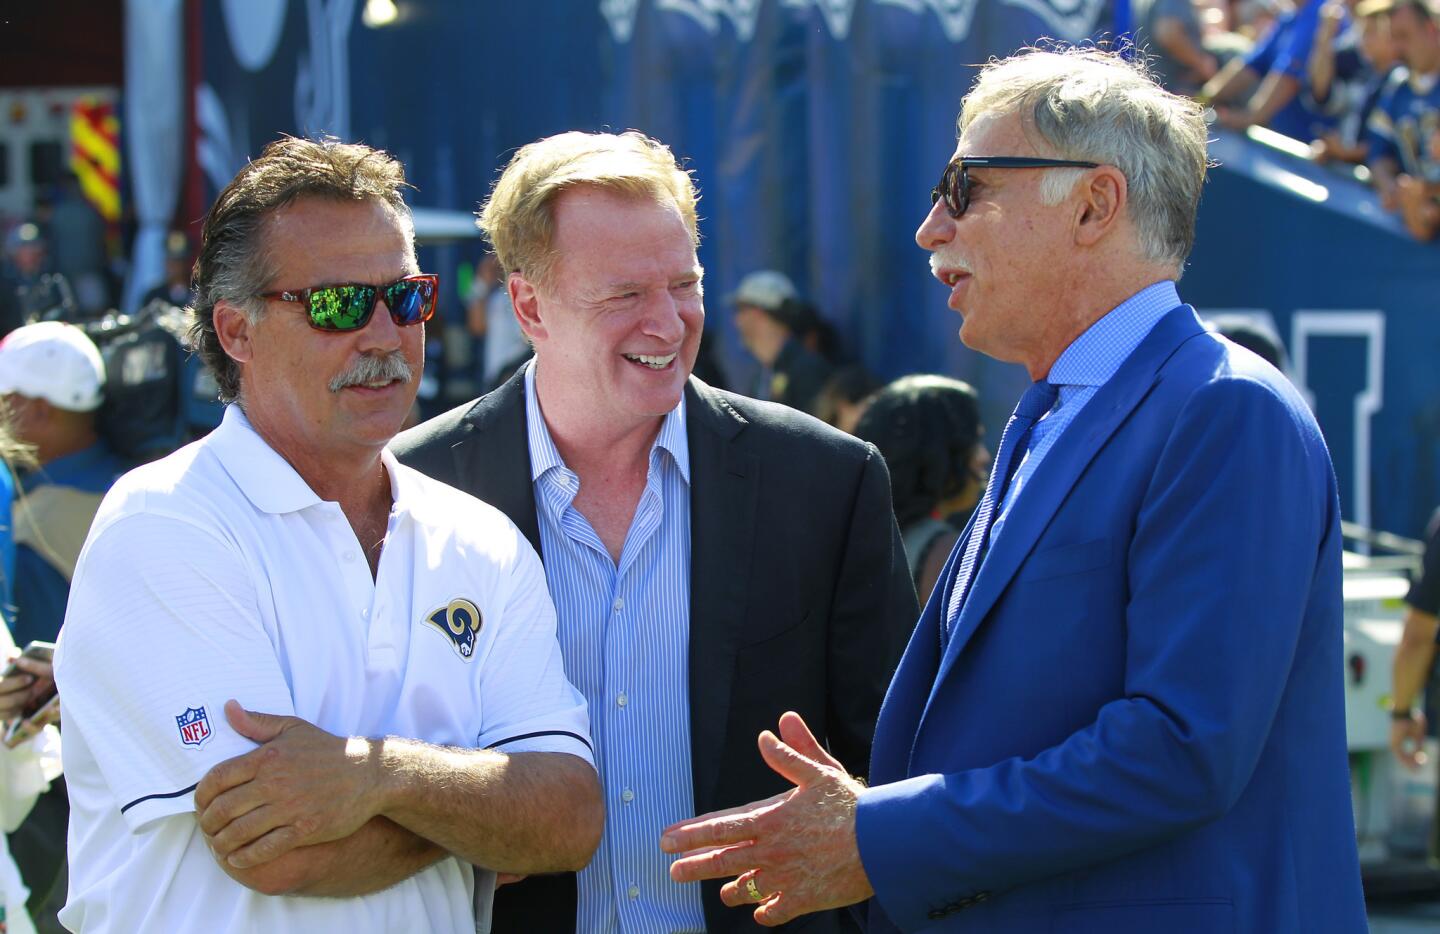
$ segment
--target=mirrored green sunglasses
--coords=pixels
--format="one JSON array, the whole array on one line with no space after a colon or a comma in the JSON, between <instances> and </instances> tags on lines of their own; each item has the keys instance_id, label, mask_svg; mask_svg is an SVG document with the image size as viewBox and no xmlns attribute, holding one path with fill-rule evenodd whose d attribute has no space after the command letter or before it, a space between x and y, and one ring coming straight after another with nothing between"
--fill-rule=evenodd
<instances>
[{"instance_id":1,"label":"mirrored green sunglasses","mask_svg":"<svg viewBox=\"0 0 1440 934\"><path fill-rule=\"evenodd\" d=\"M368 323L381 295L395 325L403 327L428 321L434 313L438 295L438 275L421 274L406 277L384 285L374 285L355 283L331 285L297 290L262 293L261 298L300 304L305 307L310 326L318 330L333 332L343 332L361 329Z\"/></svg>"}]
</instances>

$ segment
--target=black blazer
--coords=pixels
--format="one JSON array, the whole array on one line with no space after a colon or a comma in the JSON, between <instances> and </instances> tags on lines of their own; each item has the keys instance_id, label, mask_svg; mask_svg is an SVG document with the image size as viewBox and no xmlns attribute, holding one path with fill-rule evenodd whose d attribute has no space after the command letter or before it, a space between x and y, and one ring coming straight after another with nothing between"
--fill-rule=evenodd
<instances>
[{"instance_id":1,"label":"black blazer","mask_svg":"<svg viewBox=\"0 0 1440 934\"><path fill-rule=\"evenodd\" d=\"M886 467L876 448L794 410L716 390L692 377L685 391L691 476L691 550L689 674L693 791L698 814L758 800L791 787L761 761L755 739L787 710L796 710L851 773L866 773L877 712L919 611L893 511ZM536 549L542 552L530 469L523 370L495 391L397 436L392 446L402 462L494 505L510 517ZM576 898L573 874L534 877L499 890L495 904L495 932L574 931ZM719 881L702 885L708 931L758 930L748 909L726 909L718 898ZM795 928L833 931L840 921L833 913L796 921Z\"/></svg>"}]
</instances>

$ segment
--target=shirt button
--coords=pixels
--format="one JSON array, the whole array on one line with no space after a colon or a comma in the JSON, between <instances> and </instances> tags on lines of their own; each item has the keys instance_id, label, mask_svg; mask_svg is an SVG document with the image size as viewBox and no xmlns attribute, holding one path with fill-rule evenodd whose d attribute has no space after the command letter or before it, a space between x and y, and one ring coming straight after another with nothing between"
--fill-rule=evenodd
<instances>
[{"instance_id":1,"label":"shirt button","mask_svg":"<svg viewBox=\"0 0 1440 934\"><path fill-rule=\"evenodd\" d=\"M616 701L617 705L624 708L628 703L628 695L622 692L617 696Z\"/></svg>"},{"instance_id":2,"label":"shirt button","mask_svg":"<svg viewBox=\"0 0 1440 934\"><path fill-rule=\"evenodd\" d=\"M634 800L635 795L632 790L627 788L622 791L621 800L627 804Z\"/></svg>"},{"instance_id":3,"label":"shirt button","mask_svg":"<svg viewBox=\"0 0 1440 934\"><path fill-rule=\"evenodd\" d=\"M624 606L623 598L618 597L617 596L613 602L612 607L615 612L619 612L623 610Z\"/></svg>"},{"instance_id":4,"label":"shirt button","mask_svg":"<svg viewBox=\"0 0 1440 934\"><path fill-rule=\"evenodd\" d=\"M629 898L633 900L638 898L640 894L640 890L638 886L632 884L629 888L627 893Z\"/></svg>"},{"instance_id":5,"label":"shirt button","mask_svg":"<svg viewBox=\"0 0 1440 934\"><path fill-rule=\"evenodd\" d=\"M370 615L370 608L363 608L360 613L361 616L368 619Z\"/></svg>"}]
</instances>

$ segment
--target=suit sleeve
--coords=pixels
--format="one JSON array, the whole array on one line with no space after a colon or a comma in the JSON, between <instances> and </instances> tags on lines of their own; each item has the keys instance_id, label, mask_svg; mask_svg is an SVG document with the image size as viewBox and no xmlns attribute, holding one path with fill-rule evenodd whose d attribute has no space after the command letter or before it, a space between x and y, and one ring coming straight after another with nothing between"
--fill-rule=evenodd
<instances>
[{"instance_id":1,"label":"suit sleeve","mask_svg":"<svg viewBox=\"0 0 1440 934\"><path fill-rule=\"evenodd\" d=\"M888 471L877 449L870 445L856 494L832 606L829 652L830 688L827 693L831 751L853 773L868 774L871 745L880 704L918 616L916 596L893 508Z\"/></svg>"},{"instance_id":2,"label":"suit sleeve","mask_svg":"<svg viewBox=\"0 0 1440 934\"><path fill-rule=\"evenodd\" d=\"M1228 379L1205 384L1183 405L1142 498L1127 559L1128 590L1125 695L1101 707L1093 723L1029 759L1011 758L982 769L914 777L866 791L860 802L856 829L862 861L886 913L905 930L924 925L927 908L958 893L999 891L1099 863L1161 843L1226 813L1243 793L1264 749L1294 661L1318 568L1333 562L1338 601L1337 505L1328 455L1312 420L1261 382Z\"/></svg>"}]
</instances>

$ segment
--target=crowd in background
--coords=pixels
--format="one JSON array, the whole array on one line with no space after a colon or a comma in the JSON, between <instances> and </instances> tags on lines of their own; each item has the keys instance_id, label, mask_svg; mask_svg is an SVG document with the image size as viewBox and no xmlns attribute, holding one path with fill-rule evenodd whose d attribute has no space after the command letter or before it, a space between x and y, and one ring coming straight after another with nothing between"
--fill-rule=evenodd
<instances>
[{"instance_id":1,"label":"crowd in background","mask_svg":"<svg viewBox=\"0 0 1440 934\"><path fill-rule=\"evenodd\" d=\"M1384 208L1397 215L1415 238L1429 241L1440 231L1440 20L1430 0L1294 0L1293 4L1262 0L1218 4L1210 0L1135 0L1134 44L1151 57L1152 68L1169 88L1213 106L1216 123L1238 131L1257 125L1308 144L1315 161L1363 167L1359 175L1373 184Z\"/></svg>"}]
</instances>

